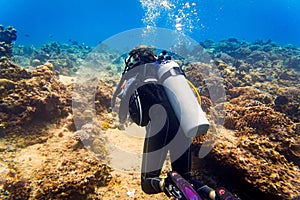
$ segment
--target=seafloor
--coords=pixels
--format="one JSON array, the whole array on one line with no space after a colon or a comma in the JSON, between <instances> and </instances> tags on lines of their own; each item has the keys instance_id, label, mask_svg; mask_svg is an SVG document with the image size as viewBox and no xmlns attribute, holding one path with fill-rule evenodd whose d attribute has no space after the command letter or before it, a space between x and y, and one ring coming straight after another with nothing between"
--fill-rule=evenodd
<instances>
[{"instance_id":1,"label":"seafloor","mask_svg":"<svg viewBox=\"0 0 300 200\"><path fill-rule=\"evenodd\" d=\"M6 48L2 48L0 64L0 175L0 199L168 199L163 194L147 195L140 190L140 179L138 174L114 171L105 160L107 153L104 142L109 139L121 145L125 145L129 148L138 148L143 143L117 138L122 131L117 128L113 114L109 112L110 102L114 88L118 82L120 69L112 67L109 60L115 58L113 53L102 55L98 64L105 67L106 73L97 83L95 95L84 97L88 100L94 97L97 120L93 119L92 110L85 110L75 115L76 109L72 111L72 102L74 83L74 77L84 62L85 56L91 52L92 48L73 41L69 44L61 44L57 42L48 43L39 48L24 46L17 46L12 50L7 43L13 41L5 41L0 44ZM220 119L215 124L215 129L210 130L204 136L194 139L193 176L212 187L225 186L237 194L243 199L298 199L300 194L300 134L300 80L300 48L292 46L280 46L271 41L258 41L251 43L231 38L227 40L216 42L208 40L200 43L211 58L211 63L195 62L183 62L187 78L193 82L201 94L203 109L210 119ZM211 100L209 90L218 78L214 79L213 67L217 67L225 91L226 99ZM200 146L215 143L212 151L205 157L201 159L197 157ZM80 90L91 90L90 85L85 83ZM74 125L74 121L80 122L79 127ZM78 109L85 107L81 104Z\"/></svg>"}]
</instances>

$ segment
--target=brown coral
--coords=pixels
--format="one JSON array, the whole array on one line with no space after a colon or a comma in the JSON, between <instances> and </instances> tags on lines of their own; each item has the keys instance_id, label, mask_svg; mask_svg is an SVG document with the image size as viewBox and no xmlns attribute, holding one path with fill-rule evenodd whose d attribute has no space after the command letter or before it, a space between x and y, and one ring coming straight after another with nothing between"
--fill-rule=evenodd
<instances>
[{"instance_id":1,"label":"brown coral","mask_svg":"<svg viewBox=\"0 0 300 200\"><path fill-rule=\"evenodd\" d=\"M246 127L250 128L252 132L269 135L269 138L273 140L282 141L286 138L291 137L294 133L293 126L293 122L286 116L282 113L277 112L272 109L273 103L271 98L262 92L258 90L249 87L247 88L234 88L228 91L231 98L230 103L226 105L227 111L227 115L225 119L225 127L232 129L241 130L245 130ZM247 135L247 132L242 133Z\"/></svg>"},{"instance_id":2,"label":"brown coral","mask_svg":"<svg viewBox=\"0 0 300 200\"><path fill-rule=\"evenodd\" d=\"M0 185L0 195L1 199L5 200L14 199L29 199L32 189L30 186L30 180L27 179L23 177L14 170L10 169L11 170L3 171L1 172Z\"/></svg>"},{"instance_id":3,"label":"brown coral","mask_svg":"<svg viewBox=\"0 0 300 200\"><path fill-rule=\"evenodd\" d=\"M249 87L243 88L234 88L228 91L230 102L226 104L226 114L224 127L235 130L234 140L231 139L227 142L223 142L230 139L224 135L220 138L222 142L217 144L210 155L214 160L238 171L238 173L243 174L245 180L263 192L272 195L279 195L273 198L290 198L298 191L300 184L296 177L300 175L297 167L296 156L294 151L297 147L293 140L299 141L299 135L296 130L295 125L284 113L276 112L273 108L274 104L272 98L263 92Z\"/></svg>"},{"instance_id":4,"label":"brown coral","mask_svg":"<svg viewBox=\"0 0 300 200\"><path fill-rule=\"evenodd\" d=\"M104 81L100 80L100 81L92 79L94 80L88 80L81 82L76 83L74 87L73 94L73 105L72 110L73 108L74 121L77 129L79 129L85 124L89 123L94 120L100 120L112 122L113 119L107 116L111 103L112 91L112 87Z\"/></svg>"},{"instance_id":5,"label":"brown coral","mask_svg":"<svg viewBox=\"0 0 300 200\"><path fill-rule=\"evenodd\" d=\"M79 155L75 160L62 160L55 171L52 167L45 165L43 170L41 170L35 175L38 179L36 183L36 190L35 199L86 199L88 195L94 193L95 187L98 186L105 186L110 181L111 177L110 173L111 169L106 165L99 162L99 160L90 158L83 158Z\"/></svg>"},{"instance_id":6,"label":"brown coral","mask_svg":"<svg viewBox=\"0 0 300 200\"><path fill-rule=\"evenodd\" d=\"M274 105L281 103L285 105L289 102L286 98L278 99L274 101L274 96L260 90L255 89L252 87L238 87L227 90L227 94L230 101L225 104L226 110L226 115L224 125L227 129L231 129L233 131L225 130L219 130L219 135L217 141L215 138L211 141L216 145L205 159L207 167L212 169L210 173L217 173L219 178L228 174L236 174L231 176L238 183L247 185L248 190L253 190L254 193L252 198L258 198L254 195L264 195L270 199L290 199L299 193L300 183L297 177L299 177L299 143L300 139L299 132L299 125L294 123L284 112L279 112L274 109ZM209 138L201 138L194 139L193 143L197 146L203 142L209 143ZM218 173L216 171L220 171L220 167L225 174ZM222 180L217 181L222 182Z\"/></svg>"},{"instance_id":7,"label":"brown coral","mask_svg":"<svg viewBox=\"0 0 300 200\"><path fill-rule=\"evenodd\" d=\"M23 125L37 117L41 120L45 120L50 121L67 115L70 110L70 95L64 85L58 81L52 66L49 62L44 65L39 66L34 70L30 72L12 63L5 59L0 61L1 70L0 85L1 95L0 113L1 115L0 124L5 124L2 127L3 131L8 131L16 126Z\"/></svg>"}]
</instances>

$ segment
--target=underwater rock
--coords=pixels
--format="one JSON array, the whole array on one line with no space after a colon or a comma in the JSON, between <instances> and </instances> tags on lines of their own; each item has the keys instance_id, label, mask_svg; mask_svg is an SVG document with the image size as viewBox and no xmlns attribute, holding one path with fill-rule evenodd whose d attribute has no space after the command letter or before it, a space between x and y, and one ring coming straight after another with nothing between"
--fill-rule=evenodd
<instances>
[{"instance_id":1,"label":"underwater rock","mask_svg":"<svg viewBox=\"0 0 300 200\"><path fill-rule=\"evenodd\" d=\"M93 142L91 146L91 150L96 154L97 154L98 158L102 158L100 159L106 158L104 157L108 155L108 153L105 147L105 143L108 141L106 141L102 138L96 138Z\"/></svg>"},{"instance_id":2,"label":"underwater rock","mask_svg":"<svg viewBox=\"0 0 300 200\"><path fill-rule=\"evenodd\" d=\"M234 58L226 53L223 53L223 52L219 54L218 53L217 58L218 58L229 64L233 64L235 62L235 58Z\"/></svg>"},{"instance_id":3,"label":"underwater rock","mask_svg":"<svg viewBox=\"0 0 300 200\"><path fill-rule=\"evenodd\" d=\"M4 26L0 24L0 41L2 41L6 43L11 43L17 39L17 35L16 34L17 32L15 28L11 26L8 26L4 28Z\"/></svg>"},{"instance_id":4,"label":"underwater rock","mask_svg":"<svg viewBox=\"0 0 300 200\"><path fill-rule=\"evenodd\" d=\"M243 190L251 191L252 198L256 199L263 195L267 199L291 199L299 194L300 183L298 178L300 174L299 167L299 145L300 137L299 132L300 128L298 120L299 118L299 110L294 109L295 113L292 116L290 110L292 104L298 108L299 104L299 92L298 88L290 87L281 87L275 84L263 83L254 85L261 89L256 89L252 86L244 87L233 87L226 90L227 97L229 102L225 103L226 113L224 124L225 129L219 129L220 135L210 134L206 136L204 146L211 143L215 144L212 150L204 160L210 171L205 173L214 174L216 182L222 182L228 178L229 182L224 183L230 185L234 182L244 188ZM203 145L204 138L196 138L193 142L197 149L199 144ZM203 174L202 175L209 183L210 178ZM221 69L228 67L223 63ZM213 115L213 112L209 112L208 115Z\"/></svg>"},{"instance_id":5,"label":"underwater rock","mask_svg":"<svg viewBox=\"0 0 300 200\"><path fill-rule=\"evenodd\" d=\"M244 60L247 60L245 61L251 64L253 64L259 61L262 62L260 61L264 61L269 58L269 54L264 51L254 50L256 51L248 51L247 54L244 55L248 57Z\"/></svg>"},{"instance_id":6,"label":"underwater rock","mask_svg":"<svg viewBox=\"0 0 300 200\"><path fill-rule=\"evenodd\" d=\"M269 92L274 96L275 96L274 106L274 110L282 113L289 117L293 122L298 123L300 122L300 89L295 87L290 87L276 86L270 87L269 85Z\"/></svg>"},{"instance_id":7,"label":"underwater rock","mask_svg":"<svg viewBox=\"0 0 300 200\"><path fill-rule=\"evenodd\" d=\"M105 186L108 184L112 177L110 173L112 171L110 167L105 164L101 163L97 158L90 156L83 152L79 153L79 152L75 155L77 156L65 155L69 158L63 158L57 163L43 163L43 167L32 174L36 178L33 180L35 187L34 199L88 199L88 196L95 193L95 188L98 187Z\"/></svg>"},{"instance_id":8,"label":"underwater rock","mask_svg":"<svg viewBox=\"0 0 300 200\"><path fill-rule=\"evenodd\" d=\"M30 61L31 66L36 67L42 64L39 59L34 59Z\"/></svg>"},{"instance_id":9,"label":"underwater rock","mask_svg":"<svg viewBox=\"0 0 300 200\"><path fill-rule=\"evenodd\" d=\"M64 85L58 81L58 77L55 76L55 72L53 70L53 66L48 64L39 66L34 70L30 72L4 59L0 61L1 81L1 99L0 112L2 116L0 120L0 124L5 124L2 129L8 132L12 128L23 125L35 119L50 121L67 115L70 110L70 95Z\"/></svg>"},{"instance_id":10,"label":"underwater rock","mask_svg":"<svg viewBox=\"0 0 300 200\"><path fill-rule=\"evenodd\" d=\"M84 82L77 84L73 94L73 107L74 121L77 129L81 129L82 126L91 122L96 119L100 119L102 121L113 122L113 118L108 116L109 110L111 104L112 92L113 94L112 88L109 84L102 80L98 81L95 89L94 87L95 83L94 80L88 80ZM91 92L86 91L95 91L95 95Z\"/></svg>"},{"instance_id":11,"label":"underwater rock","mask_svg":"<svg viewBox=\"0 0 300 200\"><path fill-rule=\"evenodd\" d=\"M294 124L287 116L282 113L276 111L272 108L274 104L272 98L268 94L252 88L248 87L241 88L235 88L231 89L227 92L231 98L229 104L226 105L228 113L228 119L231 113L235 113L235 119L236 123L235 129L239 130L243 130L243 128L248 127L252 128L254 132L264 134L269 134L270 138L275 140L284 141L285 137L290 137L295 134L292 128ZM287 130L286 131L280 132L281 129Z\"/></svg>"},{"instance_id":12,"label":"underwater rock","mask_svg":"<svg viewBox=\"0 0 300 200\"><path fill-rule=\"evenodd\" d=\"M248 86L256 84L258 82L264 82L277 83L284 86L299 85L300 79L299 75L300 63L300 49L292 46L280 46L273 42L265 41L267 42L262 41L251 43L238 40L233 38L233 39L224 40L219 42L215 42L211 40L201 43L206 50L211 53L211 57L220 71L223 78L233 86ZM223 61L221 63L218 59Z\"/></svg>"},{"instance_id":13,"label":"underwater rock","mask_svg":"<svg viewBox=\"0 0 300 200\"><path fill-rule=\"evenodd\" d=\"M209 110L213 105L212 101L207 97L205 96L201 96L201 106L202 110L206 113L210 111Z\"/></svg>"},{"instance_id":14,"label":"underwater rock","mask_svg":"<svg viewBox=\"0 0 300 200\"><path fill-rule=\"evenodd\" d=\"M93 154L81 145L77 145L78 141L73 136L74 133L66 130L66 123L71 123L69 117L62 119L61 123L50 124L46 124L52 128L46 129L44 125L40 130L31 123L25 128L24 133L20 131L14 132L15 136L2 138L0 146L1 151L0 160L0 198L4 200L17 199L69 199L96 199L89 196L99 196L96 189L108 185L112 178L111 173L112 169L101 161ZM32 135L32 138L27 138L28 142L35 138L42 138L41 135L45 135L47 140L37 144L35 143L20 147L21 138L26 134ZM91 124L87 124L81 129L91 135L97 133L99 128ZM96 141L95 147L99 152L98 156L101 156L106 151L98 145L103 143ZM16 144L18 146L8 147L8 144ZM28 127L32 127L31 131Z\"/></svg>"},{"instance_id":15,"label":"underwater rock","mask_svg":"<svg viewBox=\"0 0 300 200\"><path fill-rule=\"evenodd\" d=\"M219 165L230 169L236 171L243 180L257 188L262 192L267 194L277 199L283 198L286 199L291 199L294 195L299 193L300 183L296 177L299 177L299 165L298 144L295 144L294 141L300 141L300 136L297 132L294 124L284 113L276 112L273 108L274 103L271 98L264 92L248 87L243 87L239 88L233 88L227 91L231 100L226 105L226 114L224 126L229 129L235 130L234 135L229 136L225 134L220 136L219 140L209 156Z\"/></svg>"},{"instance_id":16,"label":"underwater rock","mask_svg":"<svg viewBox=\"0 0 300 200\"><path fill-rule=\"evenodd\" d=\"M22 79L29 79L32 77L31 73L30 73L23 68L11 62L7 59L3 58L4 59L0 59L0 77L1 79L5 79L9 80L14 81L14 82L19 81Z\"/></svg>"},{"instance_id":17,"label":"underwater rock","mask_svg":"<svg viewBox=\"0 0 300 200\"><path fill-rule=\"evenodd\" d=\"M288 60L287 65L287 67L290 68L295 68L293 69L297 68L296 69L298 68L299 70L300 64L300 57L298 56L293 56Z\"/></svg>"},{"instance_id":18,"label":"underwater rock","mask_svg":"<svg viewBox=\"0 0 300 200\"><path fill-rule=\"evenodd\" d=\"M110 85L105 82L100 81L98 85L97 86L95 98L96 112L103 115L108 115L106 114L111 111L109 109L111 106L111 97L112 99L113 90Z\"/></svg>"},{"instance_id":19,"label":"underwater rock","mask_svg":"<svg viewBox=\"0 0 300 200\"><path fill-rule=\"evenodd\" d=\"M214 100L216 101L221 100L224 96L224 89L223 84L227 85L226 84L222 78L217 74L213 71L214 66L212 64L208 64L199 62L193 62L188 65L184 70L185 70L185 74L188 80L190 80L195 86L198 90L201 96L205 96L209 98L210 96L210 92L214 91Z\"/></svg>"},{"instance_id":20,"label":"underwater rock","mask_svg":"<svg viewBox=\"0 0 300 200\"><path fill-rule=\"evenodd\" d=\"M285 96L277 96L275 100L275 104L276 106L283 105L287 104L289 101L287 97Z\"/></svg>"},{"instance_id":21,"label":"underwater rock","mask_svg":"<svg viewBox=\"0 0 300 200\"><path fill-rule=\"evenodd\" d=\"M232 57L236 59L245 60L246 57L248 60L249 55L250 57L252 53L256 51L251 50L248 46L246 47L241 47L236 49L232 52L231 53ZM252 58L254 57L252 54L252 57L249 58L252 60L259 59L257 58Z\"/></svg>"},{"instance_id":22,"label":"underwater rock","mask_svg":"<svg viewBox=\"0 0 300 200\"><path fill-rule=\"evenodd\" d=\"M13 169L11 169L5 168L0 162L0 170L1 174L0 181L0 195L1 199L5 200L6 199L29 199L30 197L30 193L32 192L32 188L30 186L30 180L27 179L21 176L18 172Z\"/></svg>"}]
</instances>

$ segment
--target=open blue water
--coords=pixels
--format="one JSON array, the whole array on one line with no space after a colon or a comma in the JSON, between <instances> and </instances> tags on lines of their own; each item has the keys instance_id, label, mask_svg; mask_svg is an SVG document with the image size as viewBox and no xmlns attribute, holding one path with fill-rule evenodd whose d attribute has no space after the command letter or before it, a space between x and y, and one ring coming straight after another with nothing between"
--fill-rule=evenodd
<instances>
[{"instance_id":1,"label":"open blue water","mask_svg":"<svg viewBox=\"0 0 300 200\"><path fill-rule=\"evenodd\" d=\"M294 0L190 0L157 0L153 1L141 0L51 0L40 1L34 0L0 0L0 24L14 26L18 32L17 44L31 44L38 45L52 41L66 42L73 40L91 45L95 45L104 40L116 34L130 29L143 27L155 24L155 26L164 28L175 29L175 20L184 14L188 20L182 20L182 31L197 41L202 41L206 39L212 39L216 41L232 37L245 40L251 42L258 39L266 40L270 39L282 45L289 44L300 46L300 0ZM152 8L153 14L161 14L155 18L151 18L152 21L144 22L147 15L147 7L142 7L142 3L150 3L156 2L156 9ZM170 6L170 9L163 6Z\"/></svg>"}]
</instances>

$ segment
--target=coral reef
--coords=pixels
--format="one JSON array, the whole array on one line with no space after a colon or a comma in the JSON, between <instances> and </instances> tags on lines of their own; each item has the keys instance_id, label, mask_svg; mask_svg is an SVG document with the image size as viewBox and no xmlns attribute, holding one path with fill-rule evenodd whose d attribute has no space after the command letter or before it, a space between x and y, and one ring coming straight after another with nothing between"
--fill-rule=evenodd
<instances>
[{"instance_id":1,"label":"coral reef","mask_svg":"<svg viewBox=\"0 0 300 200\"><path fill-rule=\"evenodd\" d=\"M101 199L101 194L97 193L98 188L105 186L109 183L112 177L110 167L101 161L106 156L105 141L101 126L106 123L105 128L109 128L108 121L112 119L108 113L111 92L111 88L103 82L97 87L96 96L96 108L99 121L91 121L91 111L83 112L85 122L81 129L74 132L74 121L71 112L71 93L72 85L67 86L60 82L52 64L48 63L38 66L32 70L27 70L3 58L0 63L0 75L1 100L0 109L1 114L0 167L1 178L0 183L0 199Z\"/></svg>"},{"instance_id":2,"label":"coral reef","mask_svg":"<svg viewBox=\"0 0 300 200\"><path fill-rule=\"evenodd\" d=\"M212 58L211 63L206 64L200 63L190 63L186 75L195 83L201 94L210 99L211 79L216 80L212 71L215 67L219 70L226 93L227 102L212 102L216 105L210 106L207 113L209 118L221 119L219 125L223 124L226 129L219 129L219 134L208 133L205 138L215 144L213 149L204 160L207 168L211 169L198 176L210 183L213 175L217 182L234 187L231 183L219 177L226 177L244 189L252 191L250 197L245 196L246 199L255 199L261 197L268 199L290 199L298 196L300 192L299 172L299 146L300 142L299 127L300 106L299 91L300 82L299 71L299 63L300 49L289 45L282 47L271 41L258 41L250 43L232 38L227 40L216 42L209 40L201 43ZM204 142L204 137L194 139L196 152ZM224 107L225 113L220 113L217 107Z\"/></svg>"},{"instance_id":3,"label":"coral reef","mask_svg":"<svg viewBox=\"0 0 300 200\"><path fill-rule=\"evenodd\" d=\"M114 140L117 133L114 117L109 111L112 93L118 79L114 74L121 71L121 65L116 68L113 64L117 54L104 46L92 52L89 46L72 41L71 45L52 42L44 45L40 48L24 46L14 47L14 60L27 69L22 68L5 58L0 60L0 132L3 137L0 141L0 199L78 199L127 198L128 184L133 185L139 190L140 179L133 174L121 175L125 180L112 176L110 167L103 163L108 153L105 145L108 139ZM195 154L202 146L214 144L212 151L201 161L194 157L194 176L212 187L224 186L237 192L244 199L290 199L299 196L300 116L299 107L300 103L299 80L300 49L292 46L282 47L271 41L258 41L251 43L232 38L219 42L208 40L201 43L205 50L194 49L195 56L199 56L199 62L182 62L186 75L194 84L201 95L202 107L210 119L216 120L207 134L194 140ZM101 79L86 77L88 80L76 85L64 85L58 79L58 74L70 75L79 74L81 65L90 67L93 72L101 72ZM136 191L136 199L153 199L154 196L145 196L141 191ZM211 59L208 63L203 56L203 51L207 51ZM112 135L108 138L106 131ZM158 199L165 199L159 195Z\"/></svg>"},{"instance_id":4,"label":"coral reef","mask_svg":"<svg viewBox=\"0 0 300 200\"><path fill-rule=\"evenodd\" d=\"M97 125L98 123L94 121L94 123L86 124L82 126L80 130L77 130L74 134L74 139L81 143L88 149L95 153L99 159L104 160L108 154L105 145L107 142L105 137L103 136L103 132L100 125Z\"/></svg>"},{"instance_id":5,"label":"coral reef","mask_svg":"<svg viewBox=\"0 0 300 200\"><path fill-rule=\"evenodd\" d=\"M44 65L38 66L35 70L27 71L12 63L6 59L2 59L0 62L0 75L0 88L1 92L0 94L1 100L0 109L1 117L0 121L1 127L1 132L4 131L9 132L11 128L18 128L36 118L37 119L46 121L50 121L67 115L70 110L71 101L70 94L67 90L66 86L59 82L56 77L55 72L51 63L47 63Z\"/></svg>"},{"instance_id":6,"label":"coral reef","mask_svg":"<svg viewBox=\"0 0 300 200\"><path fill-rule=\"evenodd\" d=\"M15 47L13 52L14 56L14 61L25 68L30 69L34 68L39 65L49 62L53 64L55 70L59 72L59 74L71 76L78 74L78 71L82 65L87 66L94 69L99 69L103 71L107 71L111 76L122 71L121 67L123 63L123 57L118 57L118 53L110 49L106 46L100 43L97 47L93 48L83 43L81 44L75 41L70 41L70 44L66 43L52 42L47 43L38 48L33 46L19 45Z\"/></svg>"},{"instance_id":7,"label":"coral reef","mask_svg":"<svg viewBox=\"0 0 300 200\"><path fill-rule=\"evenodd\" d=\"M65 119L59 124L56 125L59 127L51 130L43 130L50 135L47 140L37 144L21 148L1 148L13 143L7 141L6 144L0 144L2 153L0 156L1 160L0 165L0 171L1 175L0 184L0 198L3 199L76 199L100 198L96 191L97 188L105 186L109 183L112 177L110 167L103 163L96 157L84 148L80 141L74 138L74 134L66 129L64 125L71 122ZM89 197L93 195L95 197Z\"/></svg>"},{"instance_id":8,"label":"coral reef","mask_svg":"<svg viewBox=\"0 0 300 200\"><path fill-rule=\"evenodd\" d=\"M74 75L78 70L80 66L83 62L87 54L91 52L91 47L84 45L79 45L75 43L71 45L69 44L62 44L58 42L51 42L43 45L39 48L35 48L34 46L25 46L19 45L14 48L14 56L15 62L22 66L26 68L34 68L47 62L53 64L54 70L58 71L61 75Z\"/></svg>"},{"instance_id":9,"label":"coral reef","mask_svg":"<svg viewBox=\"0 0 300 200\"><path fill-rule=\"evenodd\" d=\"M30 180L26 179L19 174L14 169L10 169L2 167L1 173L0 188L0 198L3 199L29 199L30 195L30 194L32 190L30 186Z\"/></svg>"},{"instance_id":10,"label":"coral reef","mask_svg":"<svg viewBox=\"0 0 300 200\"><path fill-rule=\"evenodd\" d=\"M81 127L92 122L98 119L101 121L105 121L112 124L113 120L112 116L109 114L110 110L109 109L111 105L112 89L111 85L104 80L87 80L81 83L78 82L75 86L73 96L73 107L74 121L77 129L81 129ZM95 91L95 95L94 93L90 91Z\"/></svg>"},{"instance_id":11,"label":"coral reef","mask_svg":"<svg viewBox=\"0 0 300 200\"><path fill-rule=\"evenodd\" d=\"M4 26L0 24L0 58L4 56L4 57L11 58L12 56L14 42L17 38L16 32L17 34L17 32L15 28L11 26L5 27Z\"/></svg>"},{"instance_id":12,"label":"coral reef","mask_svg":"<svg viewBox=\"0 0 300 200\"><path fill-rule=\"evenodd\" d=\"M283 47L271 41L264 42L262 41L257 41L253 43L238 40L234 38L217 42L208 40L201 43L214 61L216 66L219 68L222 75L225 80L230 82L234 86L248 86L253 85L258 82L266 82L277 83L281 86L286 86L297 85L299 82L299 63L300 49L292 46L287 46Z\"/></svg>"},{"instance_id":13,"label":"coral reef","mask_svg":"<svg viewBox=\"0 0 300 200\"><path fill-rule=\"evenodd\" d=\"M215 140L215 145L213 149L206 158L207 162L214 163L214 169L223 168L236 173L240 179L258 190L268 199L290 199L299 193L300 183L298 178L300 173L299 168L299 149L300 136L295 123L283 113L278 112L274 110L274 99L270 94L263 92L252 87L235 87L228 90L227 93L230 101L226 105L226 115L224 123L225 128L234 130L234 132L225 131L218 136L214 136L211 140ZM194 144L202 144L202 140L195 140Z\"/></svg>"},{"instance_id":14,"label":"coral reef","mask_svg":"<svg viewBox=\"0 0 300 200\"><path fill-rule=\"evenodd\" d=\"M95 187L104 186L110 181L111 177L110 173L111 169L106 165L101 163L98 159L94 158L83 158L81 154L78 154L78 157L71 160L64 159L58 164L56 169L46 163L43 170L38 172L34 175L37 179L35 183L37 190L35 194L35 199L86 199L91 194L95 192Z\"/></svg>"}]
</instances>

